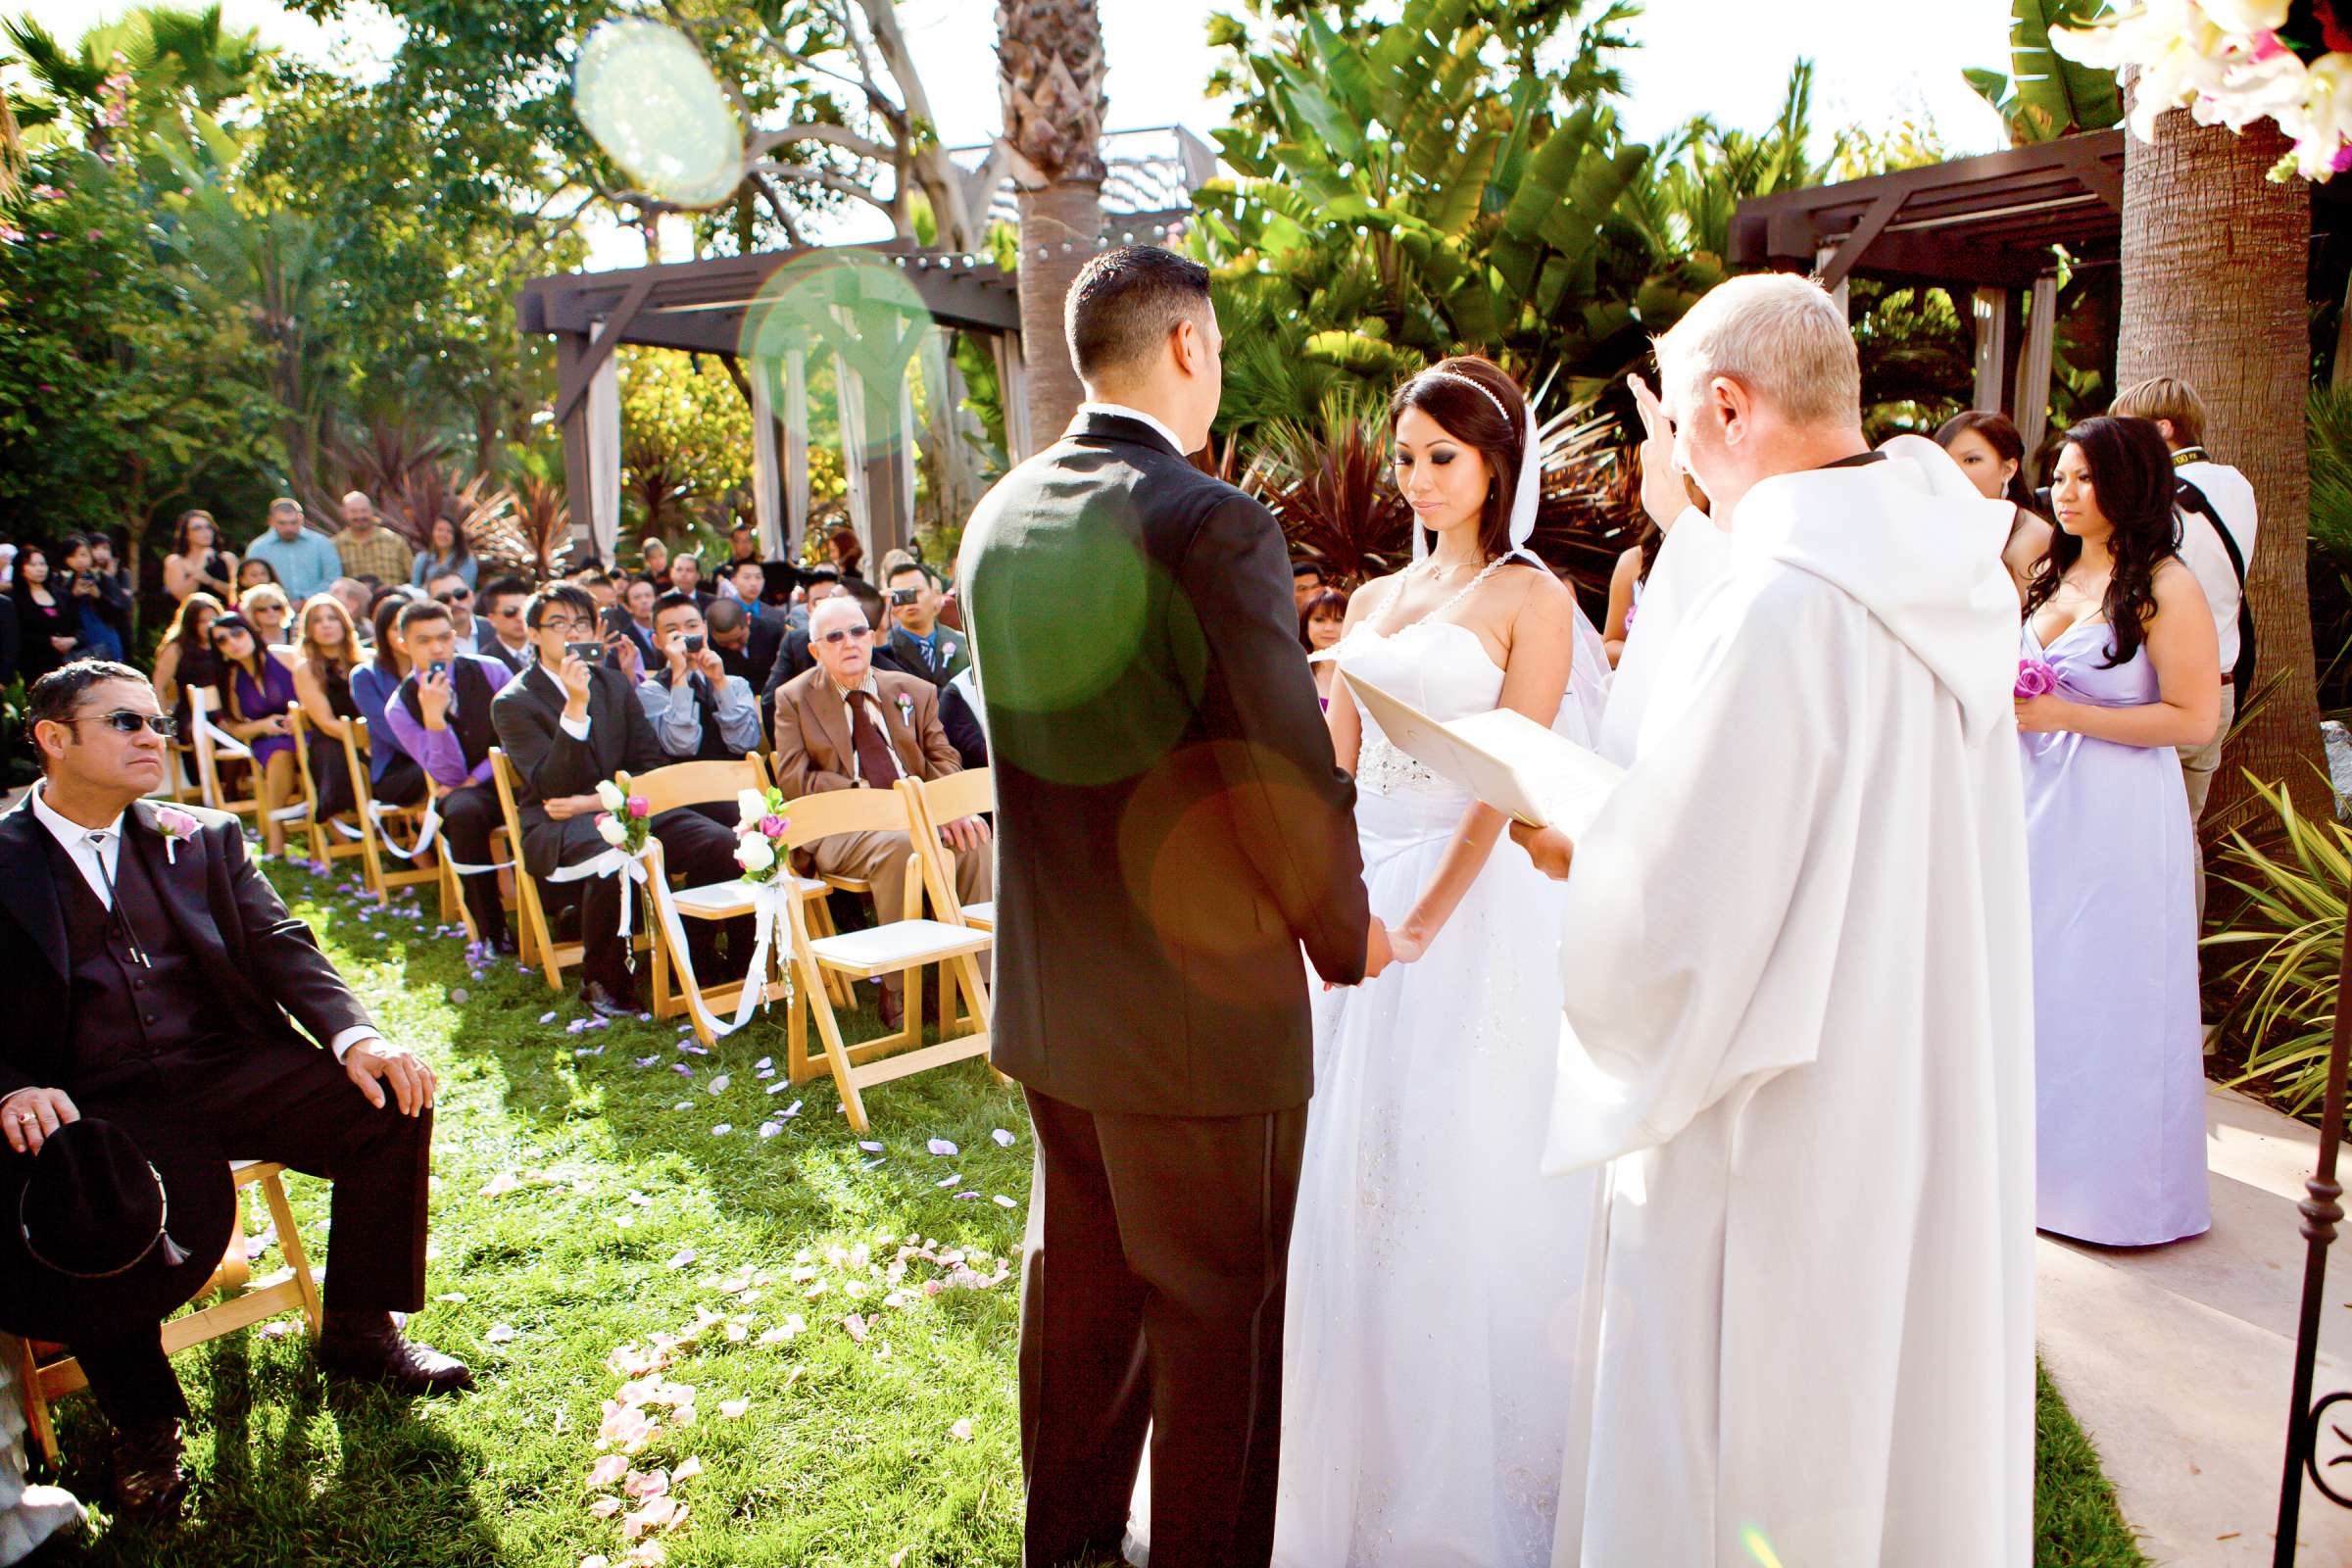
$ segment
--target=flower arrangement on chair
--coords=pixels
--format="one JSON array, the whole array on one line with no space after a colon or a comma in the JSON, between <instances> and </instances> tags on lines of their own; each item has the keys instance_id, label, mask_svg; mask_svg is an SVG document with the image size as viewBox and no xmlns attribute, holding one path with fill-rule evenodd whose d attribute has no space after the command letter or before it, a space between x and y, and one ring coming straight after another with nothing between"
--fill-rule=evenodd
<instances>
[{"instance_id":1,"label":"flower arrangement on chair","mask_svg":"<svg viewBox=\"0 0 2352 1568\"><path fill-rule=\"evenodd\" d=\"M642 854L649 834L650 803L645 796L629 793L627 772L620 772L612 779L598 783L594 791L605 809L595 819L595 828L607 844L633 857Z\"/></svg>"},{"instance_id":2,"label":"flower arrangement on chair","mask_svg":"<svg viewBox=\"0 0 2352 1568\"><path fill-rule=\"evenodd\" d=\"M785 801L779 791L773 789L745 789L738 794L739 822L735 858L745 882L756 886L771 884L786 876L785 858L780 845L789 827L789 819L784 813Z\"/></svg>"}]
</instances>

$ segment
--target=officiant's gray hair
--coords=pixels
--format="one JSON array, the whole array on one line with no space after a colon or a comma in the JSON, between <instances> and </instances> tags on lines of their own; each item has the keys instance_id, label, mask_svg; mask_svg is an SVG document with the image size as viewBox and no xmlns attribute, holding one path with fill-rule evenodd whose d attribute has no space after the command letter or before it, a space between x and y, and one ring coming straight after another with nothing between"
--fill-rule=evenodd
<instances>
[{"instance_id":1,"label":"officiant's gray hair","mask_svg":"<svg viewBox=\"0 0 2352 1568\"><path fill-rule=\"evenodd\" d=\"M1670 409L1683 409L1714 375L1733 378L1796 424L1859 424L1860 383L1857 350L1848 320L1832 298L1814 280L1792 273L1757 273L1732 278L1715 287L1654 343L1663 394Z\"/></svg>"}]
</instances>

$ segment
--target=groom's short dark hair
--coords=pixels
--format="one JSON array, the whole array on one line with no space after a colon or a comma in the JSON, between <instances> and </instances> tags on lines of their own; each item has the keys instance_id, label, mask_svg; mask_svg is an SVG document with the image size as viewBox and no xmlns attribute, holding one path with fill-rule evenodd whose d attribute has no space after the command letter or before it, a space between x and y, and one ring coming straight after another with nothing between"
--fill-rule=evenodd
<instances>
[{"instance_id":1,"label":"groom's short dark hair","mask_svg":"<svg viewBox=\"0 0 2352 1568\"><path fill-rule=\"evenodd\" d=\"M1130 245L1107 250L1088 262L1072 284L1065 301L1065 332L1075 368L1082 378L1093 381L1144 364L1182 319L1193 318L1210 303L1209 272L1203 266L1157 245Z\"/></svg>"}]
</instances>

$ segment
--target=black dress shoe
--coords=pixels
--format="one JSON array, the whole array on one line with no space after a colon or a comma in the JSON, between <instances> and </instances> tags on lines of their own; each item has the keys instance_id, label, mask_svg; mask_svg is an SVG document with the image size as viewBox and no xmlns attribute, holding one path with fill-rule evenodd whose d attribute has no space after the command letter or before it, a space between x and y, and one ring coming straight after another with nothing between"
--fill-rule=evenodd
<instances>
[{"instance_id":1,"label":"black dress shoe","mask_svg":"<svg viewBox=\"0 0 2352 1568\"><path fill-rule=\"evenodd\" d=\"M616 993L598 982L589 982L583 987L582 1002L597 1015L610 1018L632 1017L641 1009L635 1000Z\"/></svg>"},{"instance_id":2,"label":"black dress shoe","mask_svg":"<svg viewBox=\"0 0 2352 1568\"><path fill-rule=\"evenodd\" d=\"M904 1015L903 1002L899 994L884 987L878 992L877 1010L882 1026L887 1030L895 1032L902 1027Z\"/></svg>"},{"instance_id":3,"label":"black dress shoe","mask_svg":"<svg viewBox=\"0 0 2352 1568\"><path fill-rule=\"evenodd\" d=\"M189 1487L180 1463L183 1450L181 1423L176 1419L165 1416L119 1432L112 1494L115 1511L125 1521L148 1525L167 1525L178 1522Z\"/></svg>"},{"instance_id":4,"label":"black dress shoe","mask_svg":"<svg viewBox=\"0 0 2352 1568\"><path fill-rule=\"evenodd\" d=\"M474 1388L473 1376L465 1364L420 1343L410 1342L392 1325L387 1314L358 1330L340 1327L330 1319L317 1344L316 1356L324 1374L336 1381L384 1386L409 1396L432 1396L455 1394Z\"/></svg>"},{"instance_id":5,"label":"black dress shoe","mask_svg":"<svg viewBox=\"0 0 2352 1568\"><path fill-rule=\"evenodd\" d=\"M502 927L493 934L490 943L492 951L497 955L510 957L518 956L518 945L510 928Z\"/></svg>"}]
</instances>

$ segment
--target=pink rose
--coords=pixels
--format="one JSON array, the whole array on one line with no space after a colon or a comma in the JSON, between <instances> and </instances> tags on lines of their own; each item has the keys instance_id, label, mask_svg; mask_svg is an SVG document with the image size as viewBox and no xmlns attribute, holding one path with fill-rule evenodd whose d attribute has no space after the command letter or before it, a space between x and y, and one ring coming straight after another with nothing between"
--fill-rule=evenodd
<instances>
[{"instance_id":1,"label":"pink rose","mask_svg":"<svg viewBox=\"0 0 2352 1568\"><path fill-rule=\"evenodd\" d=\"M633 795L628 798L626 803L628 815L633 818L643 818L650 815L650 804L646 797Z\"/></svg>"},{"instance_id":2,"label":"pink rose","mask_svg":"<svg viewBox=\"0 0 2352 1568\"><path fill-rule=\"evenodd\" d=\"M789 826L789 819L772 813L762 817L759 825L760 833L767 838L773 839L783 837Z\"/></svg>"},{"instance_id":3,"label":"pink rose","mask_svg":"<svg viewBox=\"0 0 2352 1568\"><path fill-rule=\"evenodd\" d=\"M189 813L176 808L168 807L157 809L156 822L158 829L168 837L174 838L186 837L194 834L200 826L198 820Z\"/></svg>"},{"instance_id":4,"label":"pink rose","mask_svg":"<svg viewBox=\"0 0 2352 1568\"><path fill-rule=\"evenodd\" d=\"M2019 699L2028 699L2047 695L2054 691L2058 683L2056 673L2050 665L2040 660L2020 660L2014 687L2014 696Z\"/></svg>"}]
</instances>

